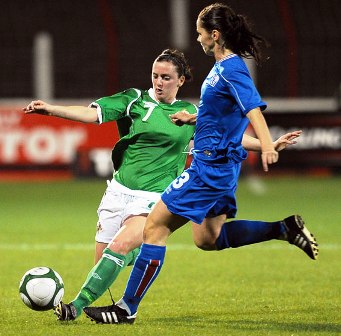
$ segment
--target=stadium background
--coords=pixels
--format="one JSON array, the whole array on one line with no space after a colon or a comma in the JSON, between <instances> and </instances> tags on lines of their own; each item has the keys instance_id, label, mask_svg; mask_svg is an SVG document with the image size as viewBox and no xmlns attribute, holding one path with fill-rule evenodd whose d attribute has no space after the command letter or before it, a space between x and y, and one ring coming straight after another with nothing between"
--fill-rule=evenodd
<instances>
[{"instance_id":1,"label":"stadium background","mask_svg":"<svg viewBox=\"0 0 341 336\"><path fill-rule=\"evenodd\" d=\"M37 97L60 104L87 104L94 99L130 87L149 88L151 63L160 51L168 47L177 47L184 50L194 68L194 82L183 87L180 97L198 102L200 85L213 61L204 55L196 40L195 20L199 10L212 1L194 0L72 0L11 0L0 3L0 240L0 336L23 335L95 335L114 330L114 326L96 326L83 316L76 323L60 324L51 311L41 313L30 310L21 301L18 294L19 280L28 269L46 264L61 273L65 284L65 303L74 298L93 264L93 239L97 217L96 210L106 186L105 175L110 174L110 146L117 140L114 123L99 126L76 123L54 118L22 115L21 108ZM341 116L338 100L341 71L341 8L339 0L222 0L249 16L256 26L258 32L266 37L273 46L268 50L270 58L259 70L249 64L260 91L269 105L266 117L275 136L291 128L303 128L304 133L295 148L281 153L279 162L265 175L259 170L257 156L251 160L256 166L244 164L245 174L238 186L238 217L273 221L294 213L301 214L317 238L320 248L319 261L311 261L300 250L283 242L274 241L242 248L210 253L194 248L189 225L178 231L170 238L166 262L157 282L145 298L135 324L118 328L118 335L189 335L221 336L298 335L341 335L340 219L341 179ZM128 267L111 288L115 300L119 299L131 271ZM111 303L107 293L95 304L106 305ZM97 174L100 178L73 178ZM42 50L37 53L36 48L39 43Z\"/></svg>"},{"instance_id":2,"label":"stadium background","mask_svg":"<svg viewBox=\"0 0 341 336\"><path fill-rule=\"evenodd\" d=\"M196 40L195 22L198 12L212 1L201 0L125 1L120 0L46 1L33 0L29 5L23 0L15 0L1 3L0 104L0 172L30 170L63 170L78 167L83 163L84 175L93 174L89 170L95 164L89 157L106 157L104 151L91 156L90 150L99 148L108 150L117 139L115 125L101 126L101 142L96 135L97 130L90 126L36 117L25 118L19 110L33 99L42 99L61 104L87 104L95 99L130 87L149 88L151 64L157 54L167 47L177 47L185 52L193 68L194 81L182 89L179 97L198 103L201 82L213 64L212 60L205 56ZM304 133L300 140L302 145L282 154L281 163L274 169L319 169L338 172L341 164L341 119L339 111L341 66L341 7L338 0L278 0L248 1L233 0L226 2L251 19L258 33L266 37L272 46L265 51L269 58L259 69L252 62L248 64L261 94L268 103L267 117L273 137L292 128L302 128ZM73 128L85 134L66 136L61 140L59 135ZM65 142L75 136L74 145L65 155ZM39 49L37 45L42 42L46 45ZM106 160L102 165L109 166Z\"/></svg>"}]
</instances>

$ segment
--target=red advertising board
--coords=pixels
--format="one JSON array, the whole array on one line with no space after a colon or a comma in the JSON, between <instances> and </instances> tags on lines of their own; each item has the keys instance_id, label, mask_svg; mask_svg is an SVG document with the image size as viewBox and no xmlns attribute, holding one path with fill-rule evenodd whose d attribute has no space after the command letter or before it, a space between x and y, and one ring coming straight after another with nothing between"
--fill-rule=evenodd
<instances>
[{"instance_id":1,"label":"red advertising board","mask_svg":"<svg viewBox=\"0 0 341 336\"><path fill-rule=\"evenodd\" d=\"M36 114L25 115L20 109L8 107L0 107L0 166L1 170L15 167L40 166L66 166L71 164L75 158L77 151L81 149L102 148L112 148L118 139L118 134L115 122L98 125L96 124L86 124L53 117L49 117Z\"/></svg>"},{"instance_id":2,"label":"red advertising board","mask_svg":"<svg viewBox=\"0 0 341 336\"><path fill-rule=\"evenodd\" d=\"M119 137L115 122L100 125L94 124L88 124L34 114L25 115L20 108L6 107L0 107L0 173L25 171L26 175L28 171L51 170L68 171L69 175L75 174L82 176L94 175L103 176L108 176L112 175L111 150ZM289 131L302 129L303 133L295 146L291 146L280 153L280 161L271 169L298 169L323 168L341 170L341 114L336 112L332 113L272 113L266 112L265 116L274 139ZM248 163L252 164L254 158L251 154Z\"/></svg>"}]
</instances>

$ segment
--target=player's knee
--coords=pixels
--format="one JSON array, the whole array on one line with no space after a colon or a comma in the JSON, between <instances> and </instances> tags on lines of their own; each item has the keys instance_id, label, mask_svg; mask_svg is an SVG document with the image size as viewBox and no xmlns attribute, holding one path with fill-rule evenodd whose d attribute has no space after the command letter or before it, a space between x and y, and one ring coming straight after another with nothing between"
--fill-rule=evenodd
<instances>
[{"instance_id":1,"label":"player's knee","mask_svg":"<svg viewBox=\"0 0 341 336\"><path fill-rule=\"evenodd\" d=\"M113 240L108 246L108 247L112 252L123 255L126 255L135 248L137 247L136 245L136 241L128 238L129 239L119 240Z\"/></svg>"},{"instance_id":2,"label":"player's knee","mask_svg":"<svg viewBox=\"0 0 341 336\"><path fill-rule=\"evenodd\" d=\"M209 251L216 250L215 242L210 241L206 240L197 239L193 241L197 247L202 250Z\"/></svg>"}]
</instances>

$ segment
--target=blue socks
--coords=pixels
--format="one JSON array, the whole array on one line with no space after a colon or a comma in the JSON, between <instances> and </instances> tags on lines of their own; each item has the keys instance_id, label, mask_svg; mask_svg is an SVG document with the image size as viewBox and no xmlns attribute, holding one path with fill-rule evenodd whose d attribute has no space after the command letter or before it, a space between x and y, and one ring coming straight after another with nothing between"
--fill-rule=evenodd
<instances>
[{"instance_id":1,"label":"blue socks","mask_svg":"<svg viewBox=\"0 0 341 336\"><path fill-rule=\"evenodd\" d=\"M233 248L242 246L261 242L266 241L273 239L280 239L281 236L285 234L286 230L282 222L281 221L273 222L256 221L246 220L235 220L230 222L226 222L222 227L220 234L216 241L216 245L218 250L232 247Z\"/></svg>"},{"instance_id":2,"label":"blue socks","mask_svg":"<svg viewBox=\"0 0 341 336\"><path fill-rule=\"evenodd\" d=\"M124 294L122 298L126 306L123 308L129 308L128 314L132 315L136 313L138 306L140 302L151 285L158 275L163 264L166 250L166 246L161 246L146 244L142 244L140 253L131 272ZM121 300L118 304L120 305Z\"/></svg>"},{"instance_id":3,"label":"blue socks","mask_svg":"<svg viewBox=\"0 0 341 336\"><path fill-rule=\"evenodd\" d=\"M143 243L139 255L132 270L123 296L117 305L128 311L128 315L133 315L137 312L138 306L149 288L158 275L163 264L166 250L165 246L150 245ZM281 221L273 222L254 221L244 220L234 220L236 221L227 222L223 225L219 236L216 241L216 245L219 250L231 247L237 247L274 239L278 239L285 234L286 230Z\"/></svg>"}]
</instances>

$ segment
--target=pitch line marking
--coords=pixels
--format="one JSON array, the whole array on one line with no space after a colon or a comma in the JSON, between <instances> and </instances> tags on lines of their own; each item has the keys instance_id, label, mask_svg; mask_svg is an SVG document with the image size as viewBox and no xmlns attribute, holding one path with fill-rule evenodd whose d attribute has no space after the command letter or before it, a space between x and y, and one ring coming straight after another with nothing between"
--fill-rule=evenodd
<instances>
[{"instance_id":1,"label":"pitch line marking","mask_svg":"<svg viewBox=\"0 0 341 336\"><path fill-rule=\"evenodd\" d=\"M94 243L89 243L85 244L81 243L69 244L70 243L65 244L27 243L16 244L6 243L0 243L0 250L18 250L22 251L45 250L73 250L77 251L81 250L86 251L94 250ZM243 249L251 248L257 250L276 250L283 249L283 243L278 242L271 244L258 245L256 244L254 245L244 246ZM191 250L189 251L200 250L193 244L168 244L167 247L167 251L180 251ZM337 243L328 243L324 244L319 244L320 250L341 250L341 244Z\"/></svg>"}]
</instances>

